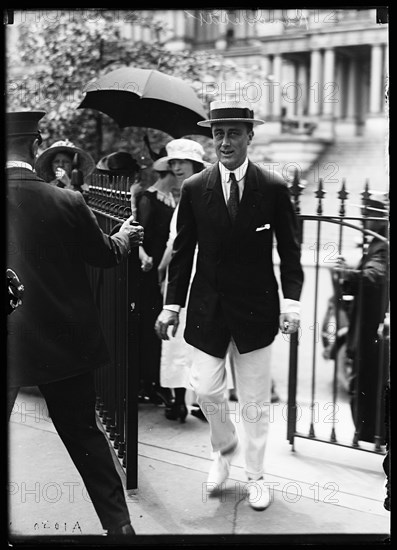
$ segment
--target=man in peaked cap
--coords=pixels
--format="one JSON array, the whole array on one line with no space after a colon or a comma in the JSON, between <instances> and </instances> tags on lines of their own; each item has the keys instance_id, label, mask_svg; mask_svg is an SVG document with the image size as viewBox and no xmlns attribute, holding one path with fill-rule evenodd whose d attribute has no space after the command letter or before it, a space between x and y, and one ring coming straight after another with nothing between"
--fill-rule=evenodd
<instances>
[{"instance_id":1,"label":"man in peaked cap","mask_svg":"<svg viewBox=\"0 0 397 550\"><path fill-rule=\"evenodd\" d=\"M8 417L10 417L20 386L38 386L46 402L51 419L82 478L104 529L110 534L134 534L120 477L116 469L105 437L96 425L94 371L99 367L109 365L110 359L85 269L85 263L109 268L120 263L143 238L143 227L131 225L132 217L125 221L118 232L111 236L104 234L81 194L49 185L33 172L40 136L38 125L45 111L6 113L7 151L7 267L17 274L24 286L23 302L8 319L7 331L8 341L7 375L8 391Z\"/></svg>"},{"instance_id":2,"label":"man in peaked cap","mask_svg":"<svg viewBox=\"0 0 397 550\"><path fill-rule=\"evenodd\" d=\"M343 293L353 297L346 343L346 356L351 362L352 370L350 382L351 410L356 431L355 442L364 441L372 443L377 436L381 444L384 444L386 435L383 419L384 411L382 410L380 425L377 425L377 414L384 403L378 403L378 392L381 385L382 394L386 386L389 366L379 364L380 350L383 343L379 337L378 330L388 316L389 300L389 231L387 201L378 200L371 197L360 207L363 215L364 229L370 231L367 245L359 263L355 267L347 265L343 257L339 257L334 270L339 273Z\"/></svg>"},{"instance_id":3,"label":"man in peaked cap","mask_svg":"<svg viewBox=\"0 0 397 550\"><path fill-rule=\"evenodd\" d=\"M270 489L264 477L264 456L268 433L271 396L271 380L270 361L271 345L279 329L290 335L299 328L299 302L303 280L297 222L286 183L278 174L268 172L249 161L246 151L254 136L253 127L264 122L255 118L251 105L245 102L213 101L210 107L210 118L197 124L211 126L215 149L219 162L185 180L182 186L177 223L178 232L174 243L164 308L157 320L156 329L160 338L168 339L168 328L172 325L174 335L179 323L179 309L185 306L195 248L198 243L197 267L190 291L184 337L194 348L190 379L198 401L209 423L212 448L216 456L208 475L207 492L221 489L229 474L231 462L239 447L235 426L231 419L226 396L226 353L230 353L234 363L240 418L245 434L245 467L248 480L247 489L249 505L256 510L264 510L270 503ZM281 283L284 298L280 312L279 296L272 258L274 237L280 258Z\"/></svg>"}]
</instances>

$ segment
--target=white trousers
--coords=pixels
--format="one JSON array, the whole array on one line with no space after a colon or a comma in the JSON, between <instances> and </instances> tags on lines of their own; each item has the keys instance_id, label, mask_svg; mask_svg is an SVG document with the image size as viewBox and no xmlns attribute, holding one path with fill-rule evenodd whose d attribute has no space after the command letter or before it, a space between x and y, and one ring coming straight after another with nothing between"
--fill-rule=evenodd
<instances>
[{"instance_id":1,"label":"white trousers","mask_svg":"<svg viewBox=\"0 0 397 550\"><path fill-rule=\"evenodd\" d=\"M226 392L226 358L220 358L212 356L194 347L190 379L190 383L197 396L197 401L206 417L209 423L212 448L214 452L227 450L233 446L237 439L235 422L241 422L243 427L245 440L244 445L245 468L247 477L256 480L263 476L264 470L264 457L268 434L271 400L271 345L245 354L239 353L233 339L228 348L230 359L233 363L234 369L238 402L233 402L233 409L230 408Z\"/></svg>"}]
</instances>

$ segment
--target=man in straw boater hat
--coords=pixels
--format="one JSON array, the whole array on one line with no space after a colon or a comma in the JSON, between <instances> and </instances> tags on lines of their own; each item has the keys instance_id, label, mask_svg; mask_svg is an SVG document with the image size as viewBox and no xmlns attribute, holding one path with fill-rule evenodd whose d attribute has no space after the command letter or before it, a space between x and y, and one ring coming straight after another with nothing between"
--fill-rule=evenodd
<instances>
[{"instance_id":1,"label":"man in straw boater hat","mask_svg":"<svg viewBox=\"0 0 397 550\"><path fill-rule=\"evenodd\" d=\"M198 255L196 273L190 290L184 338L194 347L190 381L209 424L212 449L216 454L207 479L207 492L213 492L222 488L229 474L231 462L238 452L239 442L235 426L231 419L225 394L226 384L225 359L228 350L233 357L240 415L238 421L243 424L245 435L245 466L248 482L246 486L249 504L256 510L264 510L271 502L270 488L264 477L264 457L269 425L269 413L271 398L271 376L270 363L271 345L279 329L287 335L296 332L299 326L299 303L303 280L297 222L286 183L278 174L268 172L249 161L246 151L254 136L253 127L264 122L255 118L251 105L245 102L213 101L210 107L210 119L197 124L211 126L218 162L183 182L177 224L177 235L174 243L164 308L156 322L156 331L161 339L169 339L168 328L173 325L173 336L179 325L179 309L185 305L195 247L198 243ZM272 256L274 238L276 238L280 260L281 282L284 299L281 309Z\"/></svg>"},{"instance_id":2,"label":"man in straw boater hat","mask_svg":"<svg viewBox=\"0 0 397 550\"><path fill-rule=\"evenodd\" d=\"M86 263L109 268L118 264L127 257L132 247L139 246L143 238L143 227L130 225L134 218L128 218L113 236L103 234L95 217L80 193L50 185L38 177L33 170L40 138L39 121L46 115L44 111L22 112L6 113L7 161L6 165L7 187L6 195L7 221L7 267L15 272L23 283L24 289L22 304L10 317L7 325L8 347L7 363L8 413L10 417L20 386L38 386L46 402L51 419L82 478L103 527L111 535L134 534L121 480L115 466L105 437L96 424L94 370L111 363L86 271Z\"/></svg>"}]
</instances>

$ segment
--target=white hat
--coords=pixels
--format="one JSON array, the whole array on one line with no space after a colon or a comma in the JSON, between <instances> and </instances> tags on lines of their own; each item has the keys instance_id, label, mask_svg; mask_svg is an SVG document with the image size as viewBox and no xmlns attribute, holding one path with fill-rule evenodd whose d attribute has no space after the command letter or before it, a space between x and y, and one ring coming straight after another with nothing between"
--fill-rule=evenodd
<instances>
[{"instance_id":1,"label":"white hat","mask_svg":"<svg viewBox=\"0 0 397 550\"><path fill-rule=\"evenodd\" d=\"M168 157L161 157L154 162L152 166L153 169L158 172L172 172L172 171L168 162Z\"/></svg>"},{"instance_id":2,"label":"white hat","mask_svg":"<svg viewBox=\"0 0 397 550\"><path fill-rule=\"evenodd\" d=\"M195 161L204 165L208 164L203 160L205 152L202 146L197 142L193 140L189 139L182 138L173 140L166 144L166 148L167 156L163 158L169 161L172 160L190 160Z\"/></svg>"},{"instance_id":3,"label":"white hat","mask_svg":"<svg viewBox=\"0 0 397 550\"><path fill-rule=\"evenodd\" d=\"M249 102L235 101L218 101L220 100L211 102L210 107L210 118L207 120L198 122L197 125L208 127L217 122L232 122L230 121L247 122L256 125L263 124L265 121L258 119L254 119L254 113L251 105Z\"/></svg>"}]
</instances>

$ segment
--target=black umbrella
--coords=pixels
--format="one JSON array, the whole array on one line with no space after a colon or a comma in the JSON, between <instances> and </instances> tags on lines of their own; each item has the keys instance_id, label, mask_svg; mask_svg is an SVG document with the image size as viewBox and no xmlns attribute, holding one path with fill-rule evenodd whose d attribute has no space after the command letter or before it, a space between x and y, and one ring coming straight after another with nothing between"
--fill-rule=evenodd
<instances>
[{"instance_id":1,"label":"black umbrella","mask_svg":"<svg viewBox=\"0 0 397 550\"><path fill-rule=\"evenodd\" d=\"M114 119L121 128L130 127L146 127L161 130L176 138L192 134L196 134L211 137L211 129L198 126L197 123L208 118L203 106L192 87L182 79L167 75L159 71L139 68L125 67L111 72L91 83L84 90L86 96L77 108L88 108L100 111Z\"/></svg>"}]
</instances>

